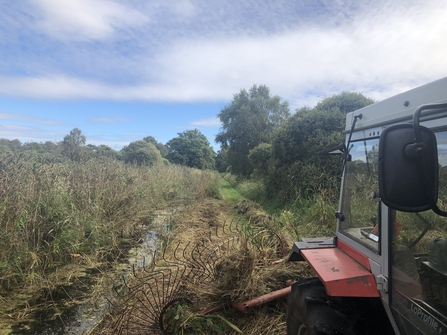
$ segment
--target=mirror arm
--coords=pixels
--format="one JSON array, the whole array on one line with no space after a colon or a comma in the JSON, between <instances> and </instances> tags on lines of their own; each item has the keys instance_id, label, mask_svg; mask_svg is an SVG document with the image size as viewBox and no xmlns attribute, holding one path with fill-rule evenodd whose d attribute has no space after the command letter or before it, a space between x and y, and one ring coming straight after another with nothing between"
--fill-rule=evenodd
<instances>
[{"instance_id":1,"label":"mirror arm","mask_svg":"<svg viewBox=\"0 0 447 335\"><path fill-rule=\"evenodd\" d=\"M346 146L346 150L344 154L343 161L343 170L346 165L347 161L350 160L350 155L349 153L352 147L352 146L350 147L351 140L353 132L355 128L356 123L358 119L362 119L362 115L363 116L360 112L360 114L354 116L354 119L352 123L350 132Z\"/></svg>"},{"instance_id":2,"label":"mirror arm","mask_svg":"<svg viewBox=\"0 0 447 335\"><path fill-rule=\"evenodd\" d=\"M417 143L410 144L405 146L405 154L409 157L420 157L425 149L425 144L423 143L419 125L420 125L420 116L422 111L430 109L442 109L447 108L447 103L439 103L441 104L422 105L416 109L413 115L413 125L415 141ZM432 203L432 211L441 216L447 217L447 212L442 210L438 207L436 203ZM423 164L424 166L424 170L426 170L425 165L425 160Z\"/></svg>"},{"instance_id":3,"label":"mirror arm","mask_svg":"<svg viewBox=\"0 0 447 335\"><path fill-rule=\"evenodd\" d=\"M418 107L413 114L413 127L415 136L415 140L417 144L422 142L422 138L421 133L419 128L420 120L420 116L422 112L422 111L430 109L443 109L447 108L447 103L440 103L436 104L424 105Z\"/></svg>"}]
</instances>

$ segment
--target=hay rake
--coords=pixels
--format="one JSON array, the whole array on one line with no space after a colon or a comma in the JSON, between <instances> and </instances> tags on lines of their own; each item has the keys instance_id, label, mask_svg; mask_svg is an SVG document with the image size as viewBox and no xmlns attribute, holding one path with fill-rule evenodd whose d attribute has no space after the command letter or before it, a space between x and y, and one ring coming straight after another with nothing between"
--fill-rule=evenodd
<instances>
[{"instance_id":1,"label":"hay rake","mask_svg":"<svg viewBox=\"0 0 447 335\"><path fill-rule=\"evenodd\" d=\"M146 266L138 268L133 267L133 275L123 280L123 288L112 303L114 307L112 313L113 317L112 328L114 334L126 335L137 334L171 334L169 314L171 310L180 304L186 304L198 306L204 303L211 304L197 292L210 290L219 275L219 264L227 253L239 247L243 244L258 255L256 264L261 265L266 254L265 245L250 242L262 238L267 233L261 228L242 232L239 222L231 222L214 229L197 241L179 242L173 246L166 246L161 253L154 253L153 261ZM217 311L223 307L222 305L201 310L197 313L203 315ZM233 304L233 307L246 312L248 308L244 305Z\"/></svg>"}]
</instances>

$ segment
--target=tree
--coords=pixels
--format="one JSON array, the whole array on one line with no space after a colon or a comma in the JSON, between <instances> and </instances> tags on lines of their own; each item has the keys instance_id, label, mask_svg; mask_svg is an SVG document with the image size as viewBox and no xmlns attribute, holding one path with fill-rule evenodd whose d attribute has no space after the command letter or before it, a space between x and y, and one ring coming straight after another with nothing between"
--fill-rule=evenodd
<instances>
[{"instance_id":1,"label":"tree","mask_svg":"<svg viewBox=\"0 0 447 335\"><path fill-rule=\"evenodd\" d=\"M169 152L168 148L163 144L159 142L157 142L155 138L152 136L146 136L148 137L144 137L143 140L149 143L152 143L160 152L162 156L163 157L167 157L167 156Z\"/></svg>"},{"instance_id":2,"label":"tree","mask_svg":"<svg viewBox=\"0 0 447 335\"><path fill-rule=\"evenodd\" d=\"M204 136L198 129L184 131L183 133L178 133L178 137L172 139L166 144L169 151L167 158L171 163L183 165L200 169L215 169L215 155L213 149L205 136Z\"/></svg>"},{"instance_id":3,"label":"tree","mask_svg":"<svg viewBox=\"0 0 447 335\"><path fill-rule=\"evenodd\" d=\"M228 164L232 166L232 171L238 174L248 176L254 170L248 159L249 151L253 149L262 143L270 143L271 135L274 129L280 125L290 114L289 106L287 102L281 102L280 96L271 96L269 88L264 85L254 85L249 91L243 90L235 95L231 103L222 109L218 116L222 124L221 130L216 137L216 142L221 144L221 148L228 148Z\"/></svg>"},{"instance_id":4,"label":"tree","mask_svg":"<svg viewBox=\"0 0 447 335\"><path fill-rule=\"evenodd\" d=\"M254 177L258 177L263 178L268 175L269 171L269 167L272 153L272 145L268 143L261 143L256 147L249 152L248 158L251 164L255 167L252 176L254 173Z\"/></svg>"},{"instance_id":5,"label":"tree","mask_svg":"<svg viewBox=\"0 0 447 335\"><path fill-rule=\"evenodd\" d=\"M69 134L65 136L62 143L63 149L63 153L68 157L73 160L80 160L81 156L81 148L85 145L86 141L86 137L83 135L81 130L77 128L73 128Z\"/></svg>"},{"instance_id":6,"label":"tree","mask_svg":"<svg viewBox=\"0 0 447 335\"><path fill-rule=\"evenodd\" d=\"M134 164L151 166L162 162L163 158L157 148L151 143L141 140L133 142L126 146L122 149L122 157L125 162Z\"/></svg>"},{"instance_id":7,"label":"tree","mask_svg":"<svg viewBox=\"0 0 447 335\"><path fill-rule=\"evenodd\" d=\"M342 132L344 130L346 113L359 109L375 102L359 93L342 92L343 93L321 100L314 108L304 107L300 109L283 125L277 129L272 140L272 165L271 172L268 177L267 188L270 195L283 198L285 201L294 199L299 196L306 196L311 195L323 188L332 192L334 196L339 187L342 166L339 157L330 157L318 155L318 152L332 146L343 143L344 139Z\"/></svg>"},{"instance_id":8,"label":"tree","mask_svg":"<svg viewBox=\"0 0 447 335\"><path fill-rule=\"evenodd\" d=\"M119 159L120 157L120 153L109 146L102 144L96 148L96 152L95 153L97 157L106 157L110 158Z\"/></svg>"}]
</instances>

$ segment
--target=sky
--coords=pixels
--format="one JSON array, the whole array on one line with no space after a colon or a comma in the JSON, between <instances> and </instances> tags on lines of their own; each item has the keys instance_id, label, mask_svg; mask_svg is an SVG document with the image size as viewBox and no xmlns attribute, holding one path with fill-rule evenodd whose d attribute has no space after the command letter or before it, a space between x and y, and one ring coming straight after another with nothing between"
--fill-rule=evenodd
<instances>
[{"instance_id":1,"label":"sky","mask_svg":"<svg viewBox=\"0 0 447 335\"><path fill-rule=\"evenodd\" d=\"M22 142L60 141L75 127L80 128L90 144L106 144L118 150L132 142L150 135L163 144L189 129L197 129L206 136L217 152L219 146L213 141L221 126L217 114L243 89L249 90L254 84L269 86L271 93L290 103L291 112L305 106L312 107L322 99L344 91L359 92L378 101L443 77L447 76L447 0L274 0L47 0L0 1L0 138L18 139Z\"/></svg>"}]
</instances>

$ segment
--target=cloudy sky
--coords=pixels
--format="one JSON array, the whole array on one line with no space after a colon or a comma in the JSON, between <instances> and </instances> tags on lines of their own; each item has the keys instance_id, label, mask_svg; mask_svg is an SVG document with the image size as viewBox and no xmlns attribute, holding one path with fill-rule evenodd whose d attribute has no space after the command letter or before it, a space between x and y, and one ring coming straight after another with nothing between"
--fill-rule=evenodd
<instances>
[{"instance_id":1,"label":"cloudy sky","mask_svg":"<svg viewBox=\"0 0 447 335\"><path fill-rule=\"evenodd\" d=\"M206 135L212 144L220 126L216 116L231 100L234 94L255 84L266 84L273 94L290 103L292 110L304 106L312 106L322 98L345 91L360 92L378 101L419 85L447 76L447 1L443 0L296 0L159 0L32 0L0 1L0 138L17 139L23 141L60 141L74 127L80 128L87 138L88 143L110 145L116 149L149 135L164 143L186 130L196 128Z\"/></svg>"}]
</instances>

